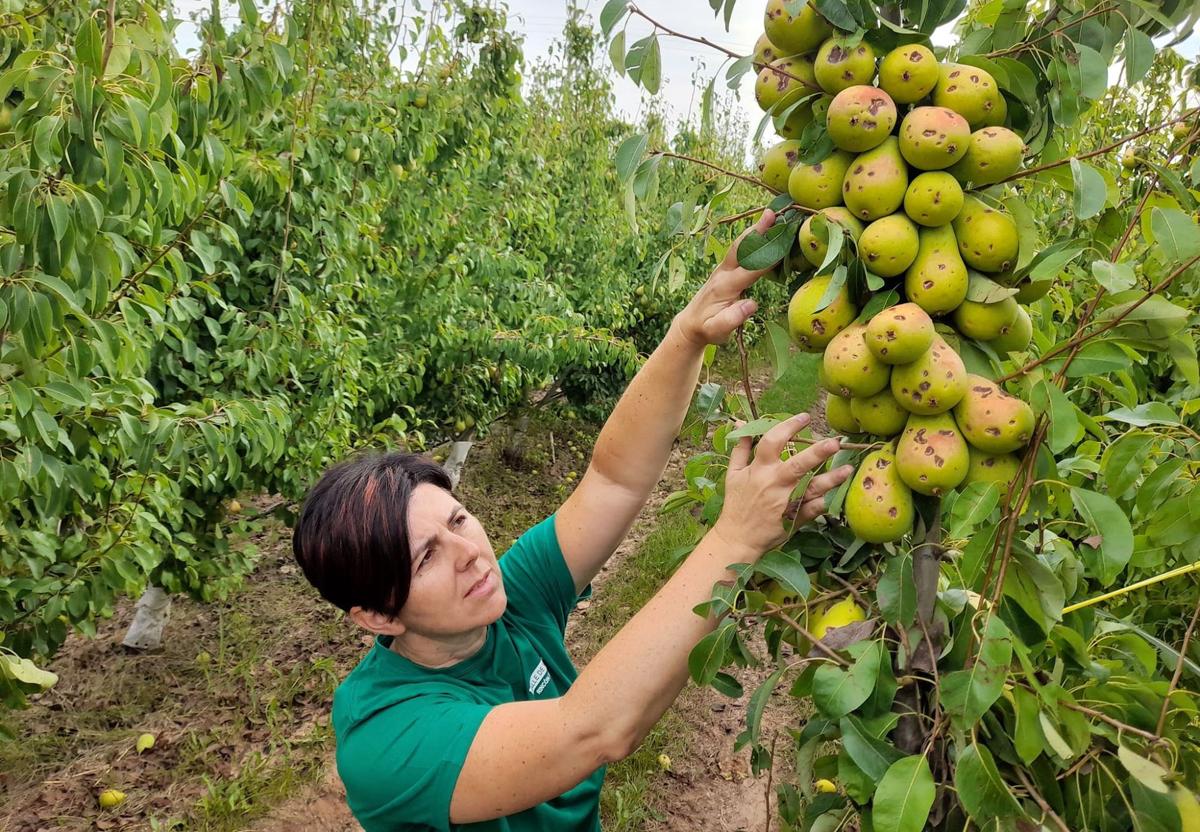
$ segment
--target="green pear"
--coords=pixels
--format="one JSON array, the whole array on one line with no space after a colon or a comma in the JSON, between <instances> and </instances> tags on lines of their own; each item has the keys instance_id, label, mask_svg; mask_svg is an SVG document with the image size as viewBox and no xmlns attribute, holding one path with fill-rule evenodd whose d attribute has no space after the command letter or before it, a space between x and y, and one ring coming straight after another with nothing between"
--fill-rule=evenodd
<instances>
[{"instance_id":1,"label":"green pear","mask_svg":"<svg viewBox=\"0 0 1200 832\"><path fill-rule=\"evenodd\" d=\"M941 170L951 166L966 154L970 141L970 126L966 119L952 110L944 107L922 106L911 110L902 120L899 135L900 152L908 163L921 170Z\"/></svg>"},{"instance_id":2,"label":"green pear","mask_svg":"<svg viewBox=\"0 0 1200 832\"><path fill-rule=\"evenodd\" d=\"M756 100L762 109L778 113L805 96L818 91L813 70L812 58L800 54L778 59L760 71L756 80L755 89Z\"/></svg>"},{"instance_id":3,"label":"green pear","mask_svg":"<svg viewBox=\"0 0 1200 832\"><path fill-rule=\"evenodd\" d=\"M905 275L905 292L909 300L916 303L929 314L935 316L950 312L965 299L968 286L968 276L953 229L948 225L935 228L922 228L919 233L919 246L917 256Z\"/></svg>"},{"instance_id":4,"label":"green pear","mask_svg":"<svg viewBox=\"0 0 1200 832\"><path fill-rule=\"evenodd\" d=\"M985 70L972 66L951 63L941 65L939 80L933 91L933 101L936 106L948 108L962 115L975 130L986 125L993 119L996 110L1007 106L993 76Z\"/></svg>"},{"instance_id":5,"label":"green pear","mask_svg":"<svg viewBox=\"0 0 1200 832\"><path fill-rule=\"evenodd\" d=\"M841 149L857 153L861 153L878 146L891 134L897 120L896 106L887 93L875 87L866 85L856 85L843 90L834 97L827 112L827 128L829 136L835 146Z\"/></svg>"},{"instance_id":6,"label":"green pear","mask_svg":"<svg viewBox=\"0 0 1200 832\"><path fill-rule=\"evenodd\" d=\"M910 414L896 400L890 389L886 388L875 395L867 397L857 397L850 399L850 411L859 426L860 431L885 438L894 436L902 431Z\"/></svg>"},{"instance_id":7,"label":"green pear","mask_svg":"<svg viewBox=\"0 0 1200 832\"><path fill-rule=\"evenodd\" d=\"M893 213L901 207L908 184L908 170L900 154L896 138L890 135L879 146L856 157L849 166L842 183L842 197L846 206L854 215L863 220L875 220Z\"/></svg>"},{"instance_id":8,"label":"green pear","mask_svg":"<svg viewBox=\"0 0 1200 832\"><path fill-rule=\"evenodd\" d=\"M940 78L939 65L932 51L925 46L918 44L908 44L894 49L885 56L879 65L879 86L892 97L897 104L913 104L928 96L933 90Z\"/></svg>"},{"instance_id":9,"label":"green pear","mask_svg":"<svg viewBox=\"0 0 1200 832\"><path fill-rule=\"evenodd\" d=\"M964 205L964 196L962 188L953 176L944 171L932 171L923 173L913 178L905 194L904 203L905 213L915 222L927 227L936 227L948 224L958 215Z\"/></svg>"},{"instance_id":10,"label":"green pear","mask_svg":"<svg viewBox=\"0 0 1200 832\"><path fill-rule=\"evenodd\" d=\"M858 253L868 270L882 277L892 277L903 273L911 264L916 257L919 244L918 229L908 217L901 213L896 213L881 218L869 224L863 231L858 241Z\"/></svg>"},{"instance_id":11,"label":"green pear","mask_svg":"<svg viewBox=\"0 0 1200 832\"><path fill-rule=\"evenodd\" d=\"M1018 315L1019 306L1013 297L1008 296L991 303L976 302L966 298L952 313L952 319L959 332L968 337L983 341L990 341L1001 336L1015 321Z\"/></svg>"},{"instance_id":12,"label":"green pear","mask_svg":"<svg viewBox=\"0 0 1200 832\"><path fill-rule=\"evenodd\" d=\"M1031 304L1044 297L1052 290L1054 283L1053 279L1034 282L1026 276L1017 281L1014 286L1018 291L1014 297L1020 304Z\"/></svg>"},{"instance_id":13,"label":"green pear","mask_svg":"<svg viewBox=\"0 0 1200 832\"><path fill-rule=\"evenodd\" d=\"M790 174L792 169L797 163L800 155L801 143L797 140L785 140L774 145L765 152L759 165L759 178L776 191L786 191Z\"/></svg>"},{"instance_id":14,"label":"green pear","mask_svg":"<svg viewBox=\"0 0 1200 832\"><path fill-rule=\"evenodd\" d=\"M1017 314L1013 322L1003 329L997 337L989 341L989 345L1001 356L1015 352L1021 352L1027 349L1032 339L1033 328L1030 316L1026 309L1018 303L1017 308Z\"/></svg>"},{"instance_id":15,"label":"green pear","mask_svg":"<svg viewBox=\"0 0 1200 832\"><path fill-rule=\"evenodd\" d=\"M892 373L891 388L896 400L910 412L921 415L933 415L949 411L964 397L967 387L967 374L961 358L940 335L936 335L928 351L914 362L895 366Z\"/></svg>"},{"instance_id":16,"label":"green pear","mask_svg":"<svg viewBox=\"0 0 1200 832\"><path fill-rule=\"evenodd\" d=\"M836 431L845 434L854 434L863 432L851 409L851 400L831 393L826 399L825 406L825 414L828 425Z\"/></svg>"},{"instance_id":17,"label":"green pear","mask_svg":"<svg viewBox=\"0 0 1200 832\"><path fill-rule=\"evenodd\" d=\"M999 126L982 128L972 133L966 154L948 170L961 182L981 186L998 183L1017 172L1022 164L1025 148L1023 140L1011 130Z\"/></svg>"},{"instance_id":18,"label":"green pear","mask_svg":"<svg viewBox=\"0 0 1200 832\"><path fill-rule=\"evenodd\" d=\"M801 226L798 236L800 248L806 260L814 266L821 266L827 253L827 243L815 234L812 227L814 215L810 215ZM850 233L851 239L857 242L863 230L863 224L842 206L834 206L817 212L829 222L835 223ZM830 233L836 229L830 228Z\"/></svg>"},{"instance_id":19,"label":"green pear","mask_svg":"<svg viewBox=\"0 0 1200 832\"><path fill-rule=\"evenodd\" d=\"M794 0L768 0L764 16L765 36L787 55L805 53L817 49L820 44L833 33L833 28L817 11L812 3L808 2L794 14L789 13L787 7L793 4Z\"/></svg>"},{"instance_id":20,"label":"green pear","mask_svg":"<svg viewBox=\"0 0 1200 832\"><path fill-rule=\"evenodd\" d=\"M817 312L817 307L824 297L832 281L832 276L813 277L797 289L790 301L788 309L789 331L794 342L804 351L817 352L823 351L834 337L853 322L858 312L845 285L837 292L832 302ZM827 388L837 390L831 383Z\"/></svg>"},{"instance_id":21,"label":"green pear","mask_svg":"<svg viewBox=\"0 0 1200 832\"><path fill-rule=\"evenodd\" d=\"M903 303L878 312L868 323L866 337L868 346L881 361L890 364L906 364L917 360L926 353L934 341L935 333L933 321L923 309L914 303Z\"/></svg>"},{"instance_id":22,"label":"green pear","mask_svg":"<svg viewBox=\"0 0 1200 832\"><path fill-rule=\"evenodd\" d=\"M963 208L953 223L953 228L963 260L972 268L985 272L995 273L1008 271L1016 261L1019 248L1019 238L1016 223L1006 211L989 206L974 196L967 196Z\"/></svg>"},{"instance_id":23,"label":"green pear","mask_svg":"<svg viewBox=\"0 0 1200 832\"><path fill-rule=\"evenodd\" d=\"M898 474L894 449L890 446L870 453L863 459L846 493L844 513L847 524L858 538L871 543L896 542L911 530L915 514L912 492Z\"/></svg>"},{"instance_id":24,"label":"green pear","mask_svg":"<svg viewBox=\"0 0 1200 832\"><path fill-rule=\"evenodd\" d=\"M896 466L901 478L912 490L925 495L938 496L948 492L963 482L968 473L969 459L967 443L950 412L926 416L914 414L910 416L903 433L897 443Z\"/></svg>"},{"instance_id":25,"label":"green pear","mask_svg":"<svg viewBox=\"0 0 1200 832\"><path fill-rule=\"evenodd\" d=\"M993 454L1009 453L1025 446L1032 436L1035 419L1032 408L1025 402L1005 392L998 384L984 377L972 374L968 375L965 394L955 407L955 417L966 439L978 449Z\"/></svg>"},{"instance_id":26,"label":"green pear","mask_svg":"<svg viewBox=\"0 0 1200 832\"><path fill-rule=\"evenodd\" d=\"M825 375L830 384L844 397L864 397L873 395L888 386L891 367L877 359L865 343L866 326L860 324L851 324L834 336L825 349L823 360Z\"/></svg>"},{"instance_id":27,"label":"green pear","mask_svg":"<svg viewBox=\"0 0 1200 832\"><path fill-rule=\"evenodd\" d=\"M962 484L966 485L976 482L994 482L1000 485L1002 495L1006 492L1020 470L1021 460L1011 453L999 454L990 454L969 445L969 462L967 475Z\"/></svg>"},{"instance_id":28,"label":"green pear","mask_svg":"<svg viewBox=\"0 0 1200 832\"><path fill-rule=\"evenodd\" d=\"M814 62L814 70L818 85L827 93L836 94L852 86L870 84L875 75L875 52L865 40L852 47L842 45L837 38L830 38L821 45Z\"/></svg>"},{"instance_id":29,"label":"green pear","mask_svg":"<svg viewBox=\"0 0 1200 832\"><path fill-rule=\"evenodd\" d=\"M805 208L818 209L836 206L842 204L842 189L846 173L854 159L852 155L845 151L836 150L823 160L811 165L800 163L793 168L789 178L787 190L795 202Z\"/></svg>"},{"instance_id":30,"label":"green pear","mask_svg":"<svg viewBox=\"0 0 1200 832\"><path fill-rule=\"evenodd\" d=\"M753 64L756 71L760 71L767 66L776 60L782 57L788 57L774 43L770 41L768 35L764 33L756 40L753 56Z\"/></svg>"}]
</instances>

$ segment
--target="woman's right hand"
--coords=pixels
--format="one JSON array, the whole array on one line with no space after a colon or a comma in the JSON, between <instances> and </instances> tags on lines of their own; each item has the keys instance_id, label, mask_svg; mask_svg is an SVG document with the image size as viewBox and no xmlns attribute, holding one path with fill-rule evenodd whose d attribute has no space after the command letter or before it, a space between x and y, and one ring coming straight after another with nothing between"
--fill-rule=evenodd
<instances>
[{"instance_id":1,"label":"woman's right hand","mask_svg":"<svg viewBox=\"0 0 1200 832\"><path fill-rule=\"evenodd\" d=\"M854 467L847 465L813 477L800 500L792 501L792 491L804 476L822 465L840 449L839 439L827 439L813 444L785 460L780 458L787 442L811 422L809 414L801 413L777 425L762 436L752 454L752 437L742 437L731 452L725 483L725 496L722 511L712 531L727 542L738 547L748 546L760 555L785 542L792 531L823 513L825 494L853 475Z\"/></svg>"}]
</instances>

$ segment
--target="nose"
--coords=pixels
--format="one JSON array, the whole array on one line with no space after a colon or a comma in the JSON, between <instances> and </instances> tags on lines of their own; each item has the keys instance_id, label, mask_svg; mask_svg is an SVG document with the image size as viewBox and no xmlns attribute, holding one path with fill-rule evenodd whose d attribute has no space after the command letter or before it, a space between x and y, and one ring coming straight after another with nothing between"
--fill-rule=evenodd
<instances>
[{"instance_id":1,"label":"nose","mask_svg":"<svg viewBox=\"0 0 1200 832\"><path fill-rule=\"evenodd\" d=\"M473 565L474 561L480 557L482 553L482 547L475 541L468 537L460 535L456 535L456 542L459 554L458 559L460 572L468 569Z\"/></svg>"}]
</instances>

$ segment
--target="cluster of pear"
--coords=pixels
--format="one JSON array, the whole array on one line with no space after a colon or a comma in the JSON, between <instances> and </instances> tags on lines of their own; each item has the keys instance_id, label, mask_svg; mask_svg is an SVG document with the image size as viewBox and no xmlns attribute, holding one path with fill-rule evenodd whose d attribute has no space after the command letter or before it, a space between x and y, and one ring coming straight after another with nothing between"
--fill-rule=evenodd
<instances>
[{"instance_id":1,"label":"cluster of pear","mask_svg":"<svg viewBox=\"0 0 1200 832\"><path fill-rule=\"evenodd\" d=\"M1034 421L1033 409L989 379L968 373L957 350L960 336L983 342L1001 356L1026 349L1032 337L1032 322L1021 302L1033 302L1049 284L1018 283L1012 275L1019 252L1018 225L993 195L977 189L997 185L1020 169L1025 151L1024 140L1004 125L1008 107L993 77L981 68L939 62L929 48L920 44L901 45L878 60L867 41L850 46L809 2L793 15L786 0L769 0L756 56L762 67L755 88L760 105L784 118L784 141L767 151L760 166L761 179L812 212L799 231L799 251L814 268L826 266L830 235L844 232L869 274L894 279L902 302L863 322L848 285L834 286L832 276L813 276L796 290L788 309L791 338L806 351L823 352L822 384L828 391L827 420L836 431L881 437L891 442L864 457L844 500L846 520L858 537L871 542L897 541L912 529L915 513L912 493L938 496L967 483L984 480L1007 486L1019 469L1016 453L1029 441ZM834 150L818 163L802 163L799 136L816 119L823 119Z\"/></svg>"}]
</instances>

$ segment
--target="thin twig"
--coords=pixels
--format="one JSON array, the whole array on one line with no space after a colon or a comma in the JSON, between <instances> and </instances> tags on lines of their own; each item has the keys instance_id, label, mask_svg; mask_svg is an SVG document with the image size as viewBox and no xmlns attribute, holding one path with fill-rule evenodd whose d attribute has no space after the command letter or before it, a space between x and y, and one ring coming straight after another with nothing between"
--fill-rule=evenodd
<instances>
[{"instance_id":1,"label":"thin twig","mask_svg":"<svg viewBox=\"0 0 1200 832\"><path fill-rule=\"evenodd\" d=\"M744 324L739 326L736 332L736 340L740 357L742 378L746 396L752 419L758 419L758 414L749 375L747 351L744 340Z\"/></svg>"},{"instance_id":2,"label":"thin twig","mask_svg":"<svg viewBox=\"0 0 1200 832\"><path fill-rule=\"evenodd\" d=\"M1108 13L1116 10L1116 6L1106 7L1102 6L1050 32L1031 41L1018 44L1004 50L987 53L984 57L993 58L1011 54L1034 48L1038 44L1061 33L1070 28L1098 15Z\"/></svg>"},{"instance_id":3,"label":"thin twig","mask_svg":"<svg viewBox=\"0 0 1200 832\"><path fill-rule=\"evenodd\" d=\"M763 188L775 194L781 193L761 180L751 176L732 171L710 162L691 156L660 150L653 150L647 155L678 159L697 164Z\"/></svg>"},{"instance_id":4,"label":"thin twig","mask_svg":"<svg viewBox=\"0 0 1200 832\"><path fill-rule=\"evenodd\" d=\"M1078 156L1074 156L1021 171L1001 180L997 184L1002 184L1029 176L1068 164L1073 161L1081 161L1107 153L1129 142L1151 133L1164 129L1176 123L1192 119L1200 112L1200 108L1194 108L1183 115L1128 135L1108 145Z\"/></svg>"},{"instance_id":5,"label":"thin twig","mask_svg":"<svg viewBox=\"0 0 1200 832\"><path fill-rule=\"evenodd\" d=\"M1060 700L1058 704L1107 723L1120 730L1134 734L1152 743L1162 743L1167 742L1160 735L1136 727L1120 721L1100 711L1070 702Z\"/></svg>"},{"instance_id":6,"label":"thin twig","mask_svg":"<svg viewBox=\"0 0 1200 832\"><path fill-rule=\"evenodd\" d=\"M851 666L844 659L796 621L780 610L776 609L776 613L791 627L796 630L816 648L828 658L844 668Z\"/></svg>"},{"instance_id":7,"label":"thin twig","mask_svg":"<svg viewBox=\"0 0 1200 832\"><path fill-rule=\"evenodd\" d=\"M1159 717L1156 727L1156 733L1161 736L1163 732L1169 707L1170 697L1180 681L1187 654L1188 647L1200 615L1200 601L1198 601L1196 608L1184 636L1183 642L1179 651L1179 658L1161 708Z\"/></svg>"},{"instance_id":8,"label":"thin twig","mask_svg":"<svg viewBox=\"0 0 1200 832\"><path fill-rule=\"evenodd\" d=\"M109 0L106 12L106 26L104 47L102 57L100 75L104 74L114 44L116 4L116 0Z\"/></svg>"},{"instance_id":9,"label":"thin twig","mask_svg":"<svg viewBox=\"0 0 1200 832\"><path fill-rule=\"evenodd\" d=\"M771 765L768 770L768 775L765 790L765 796L766 808L765 815L766 819L765 832L771 832L771 793L773 777L776 744L778 739L778 731L774 731L772 738L771 749L770 753L771 759Z\"/></svg>"},{"instance_id":10,"label":"thin twig","mask_svg":"<svg viewBox=\"0 0 1200 832\"><path fill-rule=\"evenodd\" d=\"M1053 820L1056 826L1063 832L1071 832L1070 828L1066 825L1036 788L1025 772L1021 768L1016 768L1015 771L1017 777L1030 795L1042 810L1045 816Z\"/></svg>"}]
</instances>

